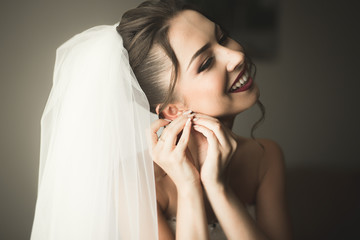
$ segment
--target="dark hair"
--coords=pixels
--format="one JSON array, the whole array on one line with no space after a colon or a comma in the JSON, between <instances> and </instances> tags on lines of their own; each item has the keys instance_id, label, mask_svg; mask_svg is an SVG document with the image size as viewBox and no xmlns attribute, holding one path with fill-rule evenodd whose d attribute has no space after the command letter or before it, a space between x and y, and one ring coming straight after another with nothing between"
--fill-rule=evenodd
<instances>
[{"instance_id":1,"label":"dark hair","mask_svg":"<svg viewBox=\"0 0 360 240\"><path fill-rule=\"evenodd\" d=\"M160 103L159 113L161 113L165 106L175 99L174 89L178 73L178 61L174 52L169 42L168 33L170 22L174 17L184 9L184 5L182 2L173 0L161 0L159 1L146 1L142 3L136 8L130 10L124 13L120 22L117 28L118 33L122 36L124 47L128 50L130 64L137 79L141 87L147 96L150 106L150 110L156 114L155 108ZM169 68L172 69L171 74L170 84L167 83L162 76L168 72ZM168 57L163 56L161 51L155 51L160 47ZM172 61L170 66L167 57Z\"/></svg>"},{"instance_id":2,"label":"dark hair","mask_svg":"<svg viewBox=\"0 0 360 240\"><path fill-rule=\"evenodd\" d=\"M170 22L174 17L184 10L195 10L210 19L209 17L196 7L177 0L161 0L157 1L146 1L142 3L136 8L129 10L123 14L120 24L116 28L118 32L122 36L124 47L128 50L130 64L137 79L149 102L151 112L156 113L156 106L160 103L159 112L161 117L161 112L167 105L175 100L177 96L174 92L175 85L177 80L179 66L177 58L169 42L168 33ZM251 130L251 136L254 140L253 130L264 120L265 108L258 99L257 103L260 108L262 115L260 119L254 124ZM256 70L255 66L247 55L246 61L251 73L255 76ZM164 74L168 73L169 68L171 72L170 82L164 81ZM160 47L163 51L157 51Z\"/></svg>"}]
</instances>

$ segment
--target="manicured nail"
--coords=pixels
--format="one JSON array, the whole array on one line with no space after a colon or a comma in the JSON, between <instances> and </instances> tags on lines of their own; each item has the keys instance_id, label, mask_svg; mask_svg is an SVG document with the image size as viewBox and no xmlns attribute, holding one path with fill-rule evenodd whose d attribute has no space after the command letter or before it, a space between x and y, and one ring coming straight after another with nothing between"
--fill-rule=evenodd
<instances>
[{"instance_id":1,"label":"manicured nail","mask_svg":"<svg viewBox=\"0 0 360 240\"><path fill-rule=\"evenodd\" d=\"M190 114L186 117L191 118L196 115L194 114L196 113L192 113Z\"/></svg>"},{"instance_id":2,"label":"manicured nail","mask_svg":"<svg viewBox=\"0 0 360 240\"><path fill-rule=\"evenodd\" d=\"M164 118L164 120L169 121L167 122L172 122L172 120Z\"/></svg>"},{"instance_id":3,"label":"manicured nail","mask_svg":"<svg viewBox=\"0 0 360 240\"><path fill-rule=\"evenodd\" d=\"M191 121L191 118L188 118L186 122L185 126L188 126Z\"/></svg>"},{"instance_id":4,"label":"manicured nail","mask_svg":"<svg viewBox=\"0 0 360 240\"><path fill-rule=\"evenodd\" d=\"M183 111L183 115L186 115L192 113L192 110L188 110L184 112Z\"/></svg>"}]
</instances>

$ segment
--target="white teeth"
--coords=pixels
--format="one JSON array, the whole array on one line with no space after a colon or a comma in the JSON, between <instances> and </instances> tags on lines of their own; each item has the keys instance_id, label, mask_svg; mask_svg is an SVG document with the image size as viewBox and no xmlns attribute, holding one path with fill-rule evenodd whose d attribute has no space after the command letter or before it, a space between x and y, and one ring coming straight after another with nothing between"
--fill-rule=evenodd
<instances>
[{"instance_id":1,"label":"white teeth","mask_svg":"<svg viewBox=\"0 0 360 240\"><path fill-rule=\"evenodd\" d=\"M240 79L240 83L242 80L242 84L245 84L247 82L248 78L248 73L245 73L241 80Z\"/></svg>"},{"instance_id":2,"label":"white teeth","mask_svg":"<svg viewBox=\"0 0 360 240\"><path fill-rule=\"evenodd\" d=\"M233 91L245 85L247 81L249 76L248 72L246 72L237 83L232 86L231 89Z\"/></svg>"}]
</instances>

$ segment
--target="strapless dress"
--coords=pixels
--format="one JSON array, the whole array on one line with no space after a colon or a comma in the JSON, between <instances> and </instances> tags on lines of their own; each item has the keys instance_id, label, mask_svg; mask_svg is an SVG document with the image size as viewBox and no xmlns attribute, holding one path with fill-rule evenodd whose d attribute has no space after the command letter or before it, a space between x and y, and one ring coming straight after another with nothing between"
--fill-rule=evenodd
<instances>
[{"instance_id":1,"label":"strapless dress","mask_svg":"<svg viewBox=\"0 0 360 240\"><path fill-rule=\"evenodd\" d=\"M217 222L216 222L208 225L209 231L209 235L211 240L225 240L227 239L219 223ZM246 208L249 213L254 220L256 221L256 212L255 205L245 205ZM174 234L175 234L176 228L176 218L173 218L168 220L168 223Z\"/></svg>"}]
</instances>

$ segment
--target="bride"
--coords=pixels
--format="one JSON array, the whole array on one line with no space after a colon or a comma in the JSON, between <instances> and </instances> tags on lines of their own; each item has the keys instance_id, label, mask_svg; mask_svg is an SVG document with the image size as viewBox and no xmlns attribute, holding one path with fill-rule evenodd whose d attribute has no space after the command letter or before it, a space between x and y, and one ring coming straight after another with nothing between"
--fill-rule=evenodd
<instances>
[{"instance_id":1,"label":"bride","mask_svg":"<svg viewBox=\"0 0 360 240\"><path fill-rule=\"evenodd\" d=\"M54 84L42 118L39 190L32 235L32 239L268 239L291 239L291 229L285 196L285 165L281 148L273 140L248 138L236 135L231 131L236 115L257 104L262 108L259 98L259 89L254 78L254 66L245 55L241 45L229 37L223 29L196 10L177 1L146 1L125 13L120 23L113 26L98 26L77 35L58 49L54 75ZM149 125L150 111L158 115L159 119Z\"/></svg>"}]
</instances>

